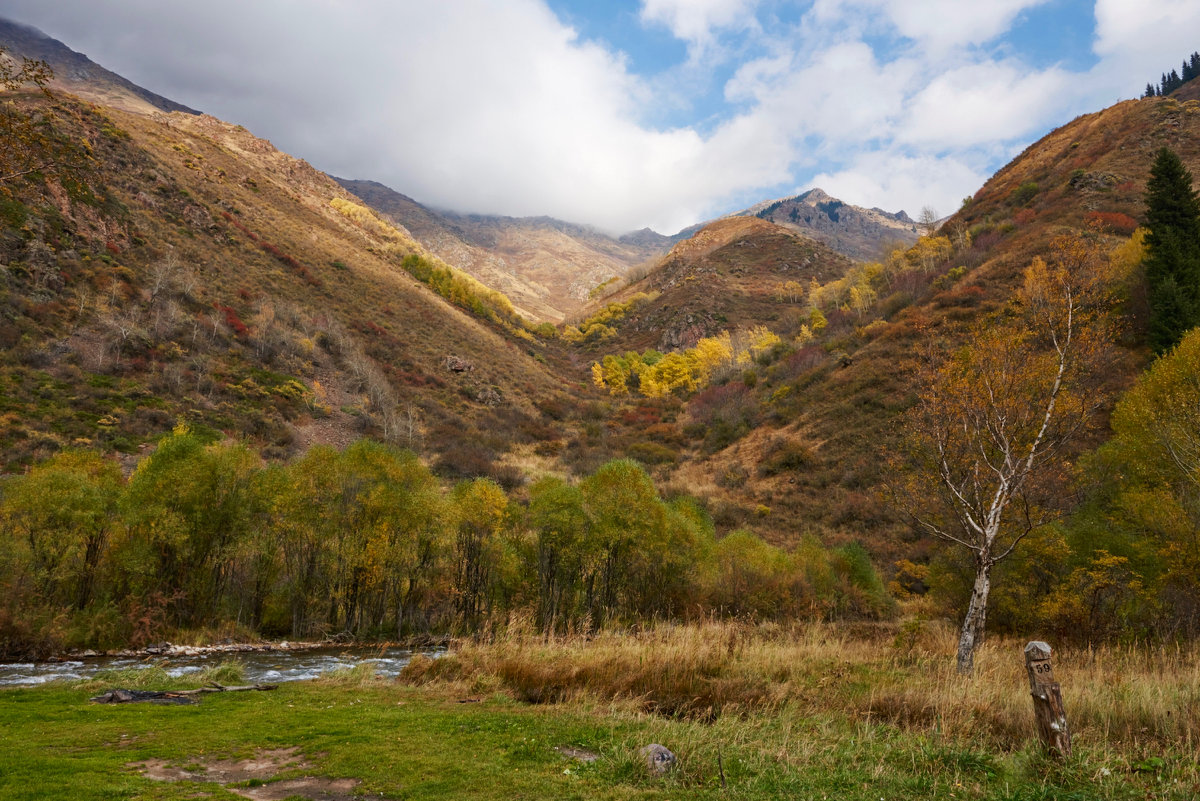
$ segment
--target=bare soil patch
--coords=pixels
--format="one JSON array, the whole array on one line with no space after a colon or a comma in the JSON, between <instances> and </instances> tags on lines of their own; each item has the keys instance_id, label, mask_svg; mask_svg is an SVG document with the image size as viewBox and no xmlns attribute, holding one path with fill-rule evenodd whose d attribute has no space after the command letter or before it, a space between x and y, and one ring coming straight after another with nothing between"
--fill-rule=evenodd
<instances>
[{"instance_id":1,"label":"bare soil patch","mask_svg":"<svg viewBox=\"0 0 1200 801\"><path fill-rule=\"evenodd\" d=\"M279 801L283 799L299 797L316 801L353 801L358 780L307 776L274 781L276 776L284 771L307 770L313 766L300 755L298 747L258 751L253 757L239 760L230 759L198 761L180 765L163 760L151 760L128 764L147 778L160 781L187 781L216 783L233 793L258 801Z\"/></svg>"}]
</instances>

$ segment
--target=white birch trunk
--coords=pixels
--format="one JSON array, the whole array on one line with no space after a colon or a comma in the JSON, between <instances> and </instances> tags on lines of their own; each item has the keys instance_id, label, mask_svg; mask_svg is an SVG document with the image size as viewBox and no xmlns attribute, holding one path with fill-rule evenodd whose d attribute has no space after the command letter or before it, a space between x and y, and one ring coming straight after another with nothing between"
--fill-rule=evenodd
<instances>
[{"instance_id":1,"label":"white birch trunk","mask_svg":"<svg viewBox=\"0 0 1200 801\"><path fill-rule=\"evenodd\" d=\"M969 675L973 672L975 651L983 638L986 621L988 597L990 590L990 572L992 565L987 560L979 563L971 597L960 635L957 656L957 670L960 675Z\"/></svg>"}]
</instances>

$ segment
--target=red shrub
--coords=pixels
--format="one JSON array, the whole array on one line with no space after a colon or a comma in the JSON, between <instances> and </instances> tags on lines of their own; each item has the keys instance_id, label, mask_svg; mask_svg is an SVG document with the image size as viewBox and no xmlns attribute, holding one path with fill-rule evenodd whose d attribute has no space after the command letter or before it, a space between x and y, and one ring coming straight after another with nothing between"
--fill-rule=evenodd
<instances>
[{"instance_id":1,"label":"red shrub","mask_svg":"<svg viewBox=\"0 0 1200 801\"><path fill-rule=\"evenodd\" d=\"M826 351L820 345L806 345L788 356L782 361L777 373L784 380L792 379L823 363L827 356Z\"/></svg>"},{"instance_id":2,"label":"red shrub","mask_svg":"<svg viewBox=\"0 0 1200 801\"><path fill-rule=\"evenodd\" d=\"M237 337L242 338L246 337L249 333L249 328L240 318L235 310L229 306L214 303L214 308L224 313L226 322Z\"/></svg>"},{"instance_id":3,"label":"red shrub","mask_svg":"<svg viewBox=\"0 0 1200 801\"><path fill-rule=\"evenodd\" d=\"M661 410L649 405L640 405L634 408L621 410L620 419L623 424L642 428L657 423L661 421Z\"/></svg>"},{"instance_id":4,"label":"red shrub","mask_svg":"<svg viewBox=\"0 0 1200 801\"><path fill-rule=\"evenodd\" d=\"M1126 236L1130 235L1138 226L1137 220L1127 214L1119 212L1104 212L1094 211L1088 213L1085 218L1085 222L1091 226L1096 226L1116 234Z\"/></svg>"}]
</instances>

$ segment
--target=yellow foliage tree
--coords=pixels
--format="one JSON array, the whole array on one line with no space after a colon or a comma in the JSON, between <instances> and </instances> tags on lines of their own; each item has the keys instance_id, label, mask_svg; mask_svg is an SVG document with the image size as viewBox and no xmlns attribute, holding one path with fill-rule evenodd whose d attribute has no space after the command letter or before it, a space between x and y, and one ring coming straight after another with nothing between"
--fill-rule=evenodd
<instances>
[{"instance_id":1,"label":"yellow foliage tree","mask_svg":"<svg viewBox=\"0 0 1200 801\"><path fill-rule=\"evenodd\" d=\"M922 236L909 250L906 255L908 262L926 273L931 271L940 264L946 261L953 253L953 246L949 238L942 236Z\"/></svg>"},{"instance_id":2,"label":"yellow foliage tree","mask_svg":"<svg viewBox=\"0 0 1200 801\"><path fill-rule=\"evenodd\" d=\"M703 385L710 382L713 372L720 366L727 363L732 359L734 351L729 332L723 332L718 336L701 339L689 353L694 365L694 374L696 385Z\"/></svg>"},{"instance_id":3,"label":"yellow foliage tree","mask_svg":"<svg viewBox=\"0 0 1200 801\"><path fill-rule=\"evenodd\" d=\"M1082 432L1101 399L1087 380L1102 362L1112 333L1105 317L1112 300L1104 280L1108 269L1094 239L1076 236L1056 239L1050 264L1035 257L1018 294L1020 313L989 320L972 334L966 345L933 364L923 377L918 401L907 421L918 462L910 484L897 496L917 526L932 535L967 550L974 562L975 577L959 640L957 666L960 673L971 673L976 649L984 634L993 567L1012 553L1022 540L1054 518L1054 491L1064 478L1069 444Z\"/></svg>"}]
</instances>

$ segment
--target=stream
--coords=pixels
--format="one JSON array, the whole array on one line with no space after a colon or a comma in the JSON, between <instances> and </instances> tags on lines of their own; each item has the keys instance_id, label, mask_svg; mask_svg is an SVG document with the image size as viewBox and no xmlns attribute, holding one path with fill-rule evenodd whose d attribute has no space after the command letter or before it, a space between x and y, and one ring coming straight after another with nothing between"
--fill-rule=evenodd
<instances>
[{"instance_id":1,"label":"stream","mask_svg":"<svg viewBox=\"0 0 1200 801\"><path fill-rule=\"evenodd\" d=\"M162 666L171 677L180 677L226 661L236 661L242 663L245 683L275 683L315 679L325 673L367 663L374 665L376 673L386 678L395 678L414 655L423 654L436 658L446 653L445 647L411 649L396 647L323 647L314 649L239 652L235 653L225 652L136 656L108 656L69 658L55 662L0 663L0 686L26 686L61 680L69 681L89 679L102 671Z\"/></svg>"}]
</instances>

